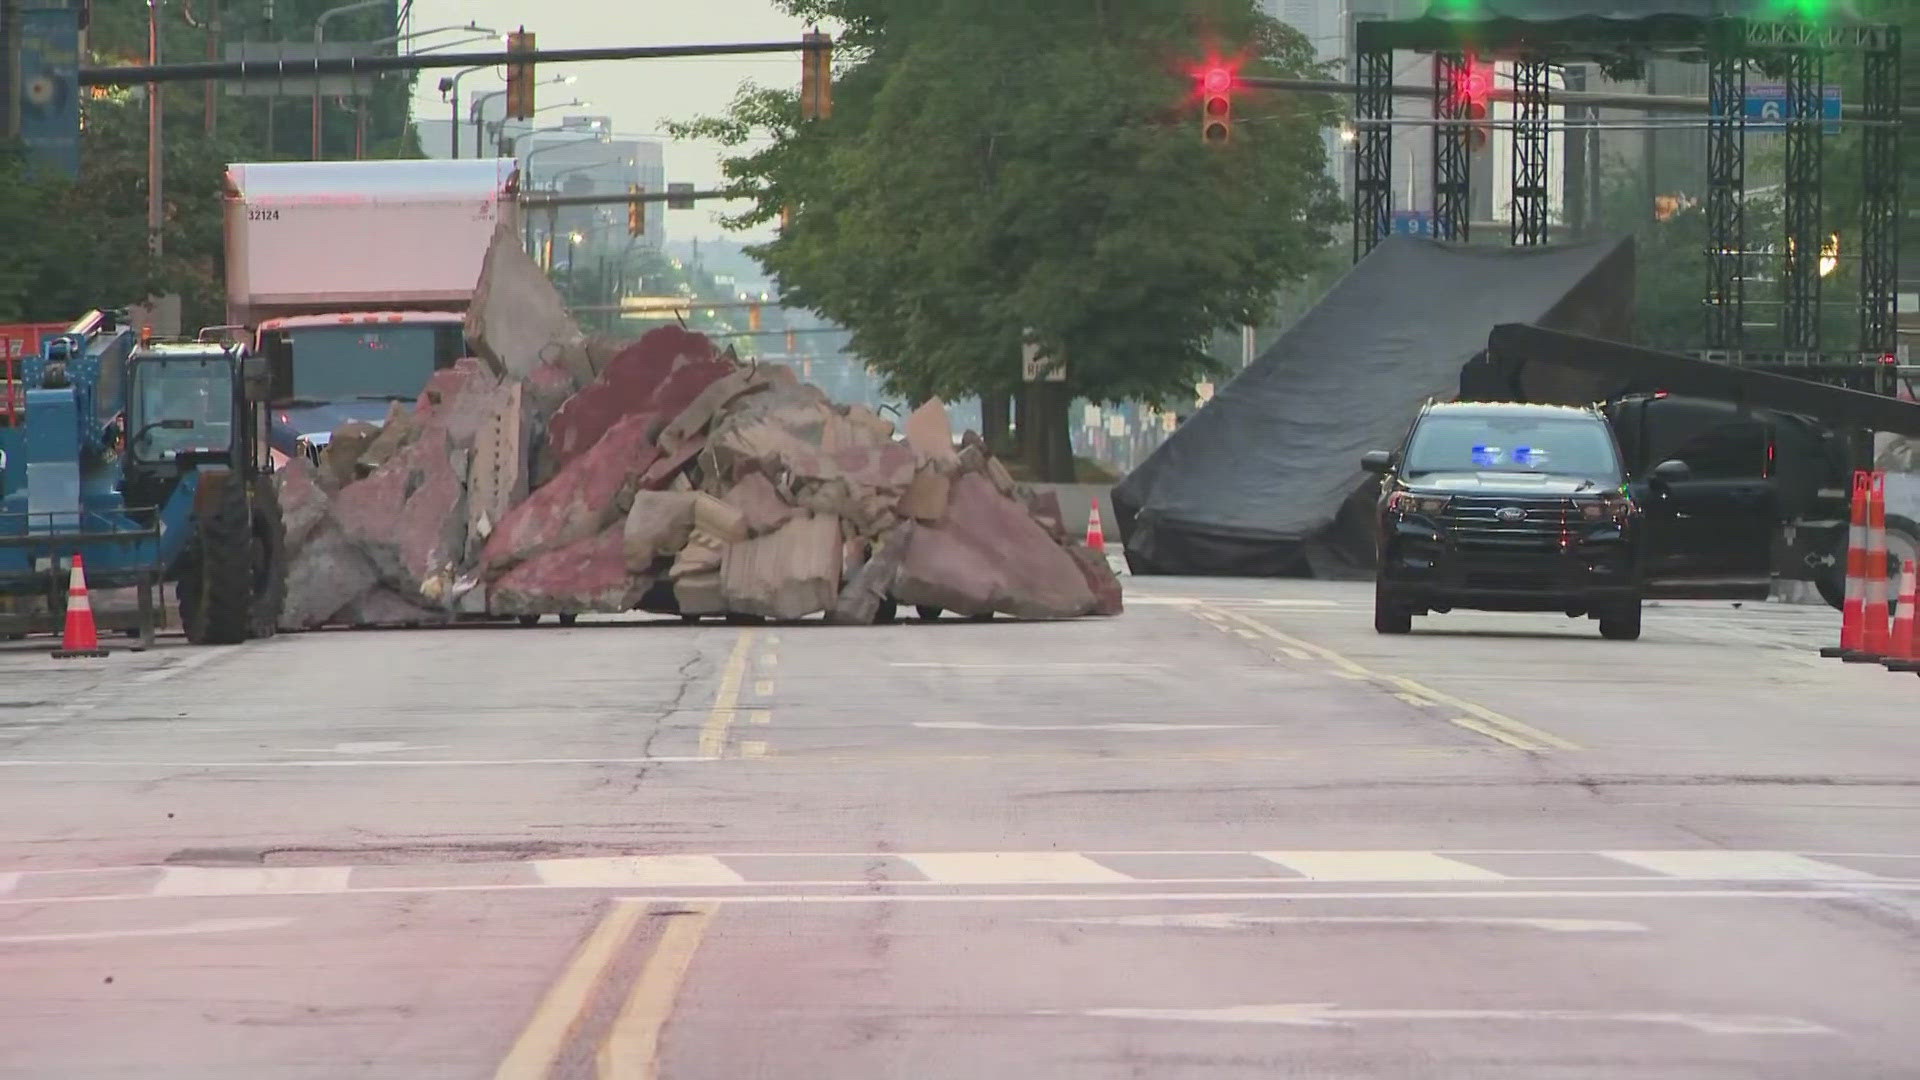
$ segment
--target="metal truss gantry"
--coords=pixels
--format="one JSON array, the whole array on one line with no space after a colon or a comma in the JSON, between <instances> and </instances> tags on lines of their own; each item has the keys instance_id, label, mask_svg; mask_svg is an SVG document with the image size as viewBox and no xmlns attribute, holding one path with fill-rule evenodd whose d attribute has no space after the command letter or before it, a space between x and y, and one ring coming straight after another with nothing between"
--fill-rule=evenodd
<instances>
[{"instance_id":1,"label":"metal truss gantry","mask_svg":"<svg viewBox=\"0 0 1920 1080\"><path fill-rule=\"evenodd\" d=\"M1391 51L1359 51L1356 62L1356 149L1353 218L1355 261L1363 257L1391 231L1390 207L1392 146L1390 122L1393 110Z\"/></svg>"},{"instance_id":2,"label":"metal truss gantry","mask_svg":"<svg viewBox=\"0 0 1920 1080\"><path fill-rule=\"evenodd\" d=\"M1747 62L1739 41L1719 25L1709 43L1709 95L1707 229L1706 345L1709 350L1734 350L1740 347L1743 332L1745 299L1744 277L1745 225L1745 133L1744 108Z\"/></svg>"},{"instance_id":3,"label":"metal truss gantry","mask_svg":"<svg viewBox=\"0 0 1920 1080\"><path fill-rule=\"evenodd\" d=\"M1785 123L1785 167L1783 202L1785 256L1781 316L1782 346L1789 352L1819 353L1821 342L1821 290L1820 259L1824 240L1821 199L1824 53L1812 48L1793 48L1784 55Z\"/></svg>"},{"instance_id":4,"label":"metal truss gantry","mask_svg":"<svg viewBox=\"0 0 1920 1080\"><path fill-rule=\"evenodd\" d=\"M1902 99L1900 27L1886 27L1884 38L1863 57L1864 106L1868 123L1863 140L1863 183L1861 214L1861 293L1860 336L1863 349L1890 355L1897 345L1897 306L1902 167L1898 110Z\"/></svg>"},{"instance_id":5,"label":"metal truss gantry","mask_svg":"<svg viewBox=\"0 0 1920 1080\"><path fill-rule=\"evenodd\" d=\"M1512 152L1510 230L1511 243L1517 246L1543 245L1549 241L1549 118L1550 66L1546 59L1534 55L1517 59L1513 66L1515 123Z\"/></svg>"},{"instance_id":6,"label":"metal truss gantry","mask_svg":"<svg viewBox=\"0 0 1920 1080\"><path fill-rule=\"evenodd\" d=\"M1464 53L1444 52L1434 56L1434 116L1437 122L1432 128L1432 189L1434 193L1433 234L1438 239L1460 242L1469 240L1470 203L1470 126L1466 123L1471 63Z\"/></svg>"}]
</instances>

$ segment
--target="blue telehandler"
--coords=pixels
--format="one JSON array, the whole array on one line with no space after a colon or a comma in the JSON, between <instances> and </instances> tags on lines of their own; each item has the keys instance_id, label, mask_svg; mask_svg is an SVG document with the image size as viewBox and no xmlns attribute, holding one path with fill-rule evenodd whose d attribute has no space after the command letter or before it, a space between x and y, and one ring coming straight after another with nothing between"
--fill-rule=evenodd
<instances>
[{"instance_id":1,"label":"blue telehandler","mask_svg":"<svg viewBox=\"0 0 1920 1080\"><path fill-rule=\"evenodd\" d=\"M59 626L73 558L81 555L90 589L133 588L140 599L137 633L149 645L155 630L155 588L174 582L179 622L192 643L235 643L274 633L287 587L284 536L266 431L267 367L238 344L215 342L158 343L142 339L120 313L92 312L6 373L0 391L0 597L41 612L4 617L11 633Z\"/></svg>"}]
</instances>

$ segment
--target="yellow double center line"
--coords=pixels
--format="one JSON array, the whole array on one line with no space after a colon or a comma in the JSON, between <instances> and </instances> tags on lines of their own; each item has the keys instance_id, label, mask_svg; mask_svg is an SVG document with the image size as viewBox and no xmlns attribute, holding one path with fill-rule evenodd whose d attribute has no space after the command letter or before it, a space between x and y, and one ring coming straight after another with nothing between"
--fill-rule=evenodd
<instances>
[{"instance_id":1,"label":"yellow double center line","mask_svg":"<svg viewBox=\"0 0 1920 1080\"><path fill-rule=\"evenodd\" d=\"M577 1038L612 965L647 912L645 902L618 900L575 953L559 979L552 985L494 1075L497 1080L547 1080L562 1055ZM675 911L634 983L626 1002L605 1037L595 1058L599 1080L653 1080L659 1075L661 1038L695 953L718 906L705 904Z\"/></svg>"},{"instance_id":2,"label":"yellow double center line","mask_svg":"<svg viewBox=\"0 0 1920 1080\"><path fill-rule=\"evenodd\" d=\"M739 711L738 703L754 637L753 630L742 630L724 668L711 710L701 730L699 742L699 753L706 757L721 757L726 749L730 729Z\"/></svg>"},{"instance_id":3,"label":"yellow double center line","mask_svg":"<svg viewBox=\"0 0 1920 1080\"><path fill-rule=\"evenodd\" d=\"M1448 719L1454 725L1531 753L1581 750L1581 746L1551 733L1405 677L1374 671L1331 649L1278 631L1256 620L1227 609L1202 603L1198 608L1204 613L1211 613L1216 626L1223 617L1277 643L1291 653L1298 652L1315 656L1334 666L1335 673L1348 678L1369 680L1386 687L1404 700L1417 699L1427 703L1445 705L1459 714Z\"/></svg>"}]
</instances>

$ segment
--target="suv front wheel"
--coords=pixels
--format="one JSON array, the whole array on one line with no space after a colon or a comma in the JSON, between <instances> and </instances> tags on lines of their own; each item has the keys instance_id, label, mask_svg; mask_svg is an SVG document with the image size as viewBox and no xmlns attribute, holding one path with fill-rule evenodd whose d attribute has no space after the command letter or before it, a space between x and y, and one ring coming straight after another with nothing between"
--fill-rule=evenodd
<instances>
[{"instance_id":1,"label":"suv front wheel","mask_svg":"<svg viewBox=\"0 0 1920 1080\"><path fill-rule=\"evenodd\" d=\"M1641 600L1637 597L1619 605L1604 610L1598 621L1601 635L1606 639L1627 641L1636 640L1641 636Z\"/></svg>"},{"instance_id":2,"label":"suv front wheel","mask_svg":"<svg viewBox=\"0 0 1920 1080\"><path fill-rule=\"evenodd\" d=\"M1376 590L1374 610L1374 628L1378 634L1409 634L1412 628L1412 615L1410 610L1396 600L1384 581L1376 579Z\"/></svg>"}]
</instances>

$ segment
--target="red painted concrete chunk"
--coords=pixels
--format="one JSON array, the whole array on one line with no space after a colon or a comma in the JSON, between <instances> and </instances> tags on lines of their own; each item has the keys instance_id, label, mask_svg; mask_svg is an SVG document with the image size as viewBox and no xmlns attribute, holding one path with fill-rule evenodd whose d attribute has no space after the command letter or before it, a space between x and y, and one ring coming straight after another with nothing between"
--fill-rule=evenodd
<instances>
[{"instance_id":1,"label":"red painted concrete chunk","mask_svg":"<svg viewBox=\"0 0 1920 1080\"><path fill-rule=\"evenodd\" d=\"M604 434L622 418L641 411L657 410L669 383L674 383L670 396L682 408L709 383L726 373L727 365L713 360L713 346L705 337L673 327L657 329L614 356L597 378L565 402L549 421L549 450L560 469L595 445ZM684 367L721 367L718 375L679 376ZM672 419L671 411L659 423Z\"/></svg>"},{"instance_id":2,"label":"red painted concrete chunk","mask_svg":"<svg viewBox=\"0 0 1920 1080\"><path fill-rule=\"evenodd\" d=\"M997 612L1024 618L1065 618L1090 613L1097 601L1084 570L1067 551L1054 542L1021 504L1000 494L986 477L972 472L955 479L945 523L913 529L895 584L895 594L902 603L936 605L967 616Z\"/></svg>"},{"instance_id":3,"label":"red painted concrete chunk","mask_svg":"<svg viewBox=\"0 0 1920 1080\"><path fill-rule=\"evenodd\" d=\"M645 590L649 579L630 575L623 549L624 525L617 525L600 534L551 550L521 564L495 582L490 594L490 608L503 614L618 612L629 610Z\"/></svg>"},{"instance_id":4,"label":"red painted concrete chunk","mask_svg":"<svg viewBox=\"0 0 1920 1080\"><path fill-rule=\"evenodd\" d=\"M506 516L489 539L480 559L490 577L540 553L598 534L620 516L623 497L631 494L639 478L660 456L648 442L647 417L629 417L615 424L592 450L580 457Z\"/></svg>"}]
</instances>

